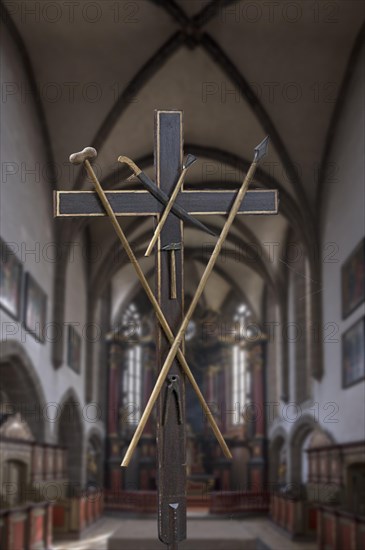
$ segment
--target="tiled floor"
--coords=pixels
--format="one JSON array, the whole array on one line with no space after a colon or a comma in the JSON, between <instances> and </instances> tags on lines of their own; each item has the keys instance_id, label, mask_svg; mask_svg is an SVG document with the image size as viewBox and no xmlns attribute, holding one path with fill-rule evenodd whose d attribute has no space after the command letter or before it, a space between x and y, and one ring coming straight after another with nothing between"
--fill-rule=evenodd
<instances>
[{"instance_id":1,"label":"tiled floor","mask_svg":"<svg viewBox=\"0 0 365 550\"><path fill-rule=\"evenodd\" d=\"M81 540L73 542L64 542L62 543L55 541L53 546L54 550L107 550L107 540L120 525L122 520L120 518L104 517L89 529L86 536Z\"/></svg>"},{"instance_id":2,"label":"tiled floor","mask_svg":"<svg viewBox=\"0 0 365 550\"><path fill-rule=\"evenodd\" d=\"M232 522L236 525L244 525L245 531L253 537L258 538L271 550L316 550L317 546L315 543L304 543L294 542L289 539L274 526L269 520L263 519L253 519L231 520L226 519L227 530L231 528ZM108 517L106 516L88 531L87 536L80 541L63 543L55 543L54 550L107 550L107 540L120 526L123 519L115 517ZM211 521L215 520L207 520L207 524ZM135 520L137 522L144 520Z\"/></svg>"}]
</instances>

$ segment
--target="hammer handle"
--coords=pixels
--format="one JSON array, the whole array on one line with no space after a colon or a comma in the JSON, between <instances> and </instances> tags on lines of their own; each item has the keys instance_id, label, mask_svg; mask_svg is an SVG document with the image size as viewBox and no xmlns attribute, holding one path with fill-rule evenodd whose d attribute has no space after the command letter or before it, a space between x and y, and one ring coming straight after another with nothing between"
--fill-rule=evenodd
<instances>
[{"instance_id":1,"label":"hammer handle","mask_svg":"<svg viewBox=\"0 0 365 550\"><path fill-rule=\"evenodd\" d=\"M170 259L170 298L173 299L177 299L177 287L176 266L176 259L175 250L171 250L169 251Z\"/></svg>"}]
</instances>

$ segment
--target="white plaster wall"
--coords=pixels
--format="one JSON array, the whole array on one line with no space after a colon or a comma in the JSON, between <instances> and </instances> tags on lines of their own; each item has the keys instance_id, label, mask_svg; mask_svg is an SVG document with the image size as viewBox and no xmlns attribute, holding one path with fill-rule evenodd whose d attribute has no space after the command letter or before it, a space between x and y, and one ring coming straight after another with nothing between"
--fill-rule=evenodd
<instances>
[{"instance_id":1,"label":"white plaster wall","mask_svg":"<svg viewBox=\"0 0 365 550\"><path fill-rule=\"evenodd\" d=\"M65 324L63 364L60 370L60 376L58 380L60 394L66 391L67 387L72 386L78 397L80 403L84 401L84 386L86 350L86 340L89 336L87 322L87 305L86 284L85 261L86 248L83 240L79 234L72 244L66 274L65 316L64 319ZM76 332L81 336L81 364L80 375L70 368L67 363L67 354L68 324L72 324L75 328Z\"/></svg>"},{"instance_id":2,"label":"white plaster wall","mask_svg":"<svg viewBox=\"0 0 365 550\"><path fill-rule=\"evenodd\" d=\"M0 235L5 242L12 243L23 263L24 271L30 272L47 294L47 323L52 323L53 303L54 263L49 246L53 241L53 210L51 189L56 188L56 182L51 182L45 170L47 162L33 97L28 94L25 99L18 90L30 89L18 52L5 26L2 27L0 68L2 97L1 110L1 162L2 172L0 193L1 209ZM2 339L11 338L20 341L25 348L34 366L35 372L39 377L47 403L60 403L65 392L72 386L82 409L84 407L85 365L85 342L83 339L82 364L81 376L74 373L66 364L66 330L65 335L64 363L58 370L54 369L51 358L51 342L39 343L17 323L1 310ZM83 257L84 249L78 241L68 267L65 310L66 314L65 321L80 323L81 333L86 321L86 300L85 269ZM86 423L85 432L97 426L100 431L101 425L97 423ZM49 433L54 436L56 429L55 423L51 423ZM10 167L15 172L12 176L5 173ZM26 170L33 170L37 170L36 174L26 174ZM4 95L6 90L13 90L12 95ZM5 330L13 330L15 334L11 336ZM13 323L12 329L5 323ZM36 254L28 252L36 250Z\"/></svg>"},{"instance_id":3,"label":"white plaster wall","mask_svg":"<svg viewBox=\"0 0 365 550\"><path fill-rule=\"evenodd\" d=\"M337 168L334 179L322 183L324 187L320 227L322 258L322 297L324 336L323 352L324 356L324 374L320 382L312 380L312 396L297 409L294 401L295 361L292 346L289 346L290 396L288 405L281 401L277 409L277 415L269 429L269 438L273 440L282 428L291 438L301 420L313 421L324 430L330 433L336 442L341 443L363 440L365 427L365 381L346 389L342 389L342 375L341 366L342 360L341 337L346 330L365 314L365 306L361 306L346 319L342 321L341 286L341 265L364 236L365 229L364 154L365 147L364 132L364 113L365 80L364 76L365 56L363 51L357 63L339 120L329 159ZM289 323L293 317L293 302L292 289L289 287ZM333 258L329 253L335 251ZM326 248L329 242L334 244Z\"/></svg>"},{"instance_id":4,"label":"white plaster wall","mask_svg":"<svg viewBox=\"0 0 365 550\"><path fill-rule=\"evenodd\" d=\"M354 311L346 320L342 320L341 303L341 266L364 235L365 220L364 215L364 157L365 143L364 139L365 53L363 48L354 73L341 115L329 160L337 166L334 181L326 182L322 208L321 226L322 250L326 243L334 243L339 250L335 257L336 261L332 263L323 259L322 264L323 286L322 302L323 308L323 323L334 323L339 330L332 338L337 342L324 342L324 376L321 382L314 384L314 398L319 404L321 410L327 403L334 402L339 412L333 417L339 421L334 423L323 422L323 415L331 411L330 407L321 413L323 427L332 433L338 442L348 442L363 439L365 418L364 403L365 399L365 383L363 382L346 389L342 389L341 368L341 335L365 313L364 305ZM329 340L329 329L325 334Z\"/></svg>"},{"instance_id":5,"label":"white plaster wall","mask_svg":"<svg viewBox=\"0 0 365 550\"><path fill-rule=\"evenodd\" d=\"M44 152L40 127L36 115L33 98L28 95L25 99L18 90L30 88L16 49L4 25L2 29L0 69L2 91L1 116L1 216L0 233L4 241L11 243L17 252L17 256L22 260L25 271L29 271L47 294L47 322L51 320L53 305L53 285L54 263L45 259L47 244L53 242L53 226L50 183L42 173L47 161ZM41 380L47 400L55 397L53 388L56 376L50 361L51 343L40 344L17 323L15 338L24 344ZM2 311L2 337L7 337L3 330L7 330L3 323L12 320ZM25 171L34 169L37 165L37 175L26 175ZM5 90L15 89L14 95L5 96ZM14 170L14 175L7 175L6 170ZM35 255L29 252L36 250Z\"/></svg>"},{"instance_id":6,"label":"white plaster wall","mask_svg":"<svg viewBox=\"0 0 365 550\"><path fill-rule=\"evenodd\" d=\"M266 354L266 360L267 364L266 373L266 400L270 403L274 403L278 402L280 395L280 389L279 385L280 381L280 361L279 356L280 340L278 332L270 329L267 343ZM278 324L278 309L275 298L271 292L268 293L265 320L268 327L274 327L276 322ZM266 420L269 427L274 419L274 417L267 407L266 412Z\"/></svg>"}]
</instances>

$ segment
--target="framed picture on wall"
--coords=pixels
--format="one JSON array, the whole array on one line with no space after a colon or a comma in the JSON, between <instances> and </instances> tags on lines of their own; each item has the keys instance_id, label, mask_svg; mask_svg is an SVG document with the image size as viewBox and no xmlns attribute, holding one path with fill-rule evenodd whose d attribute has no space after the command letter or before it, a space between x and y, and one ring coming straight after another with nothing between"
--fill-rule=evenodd
<instances>
[{"instance_id":1,"label":"framed picture on wall","mask_svg":"<svg viewBox=\"0 0 365 550\"><path fill-rule=\"evenodd\" d=\"M44 343L45 328L46 322L47 296L40 286L30 274L26 272L25 286L24 315L23 322L26 329L40 342Z\"/></svg>"},{"instance_id":2,"label":"framed picture on wall","mask_svg":"<svg viewBox=\"0 0 365 550\"><path fill-rule=\"evenodd\" d=\"M81 366L81 337L74 327L74 326L68 324L68 335L67 356L67 360L68 366L76 372L80 374Z\"/></svg>"},{"instance_id":3,"label":"framed picture on wall","mask_svg":"<svg viewBox=\"0 0 365 550\"><path fill-rule=\"evenodd\" d=\"M7 244L0 238L1 255L0 264L0 307L6 311L10 316L16 320L20 320L21 308L21 296L23 269L22 264Z\"/></svg>"},{"instance_id":4,"label":"framed picture on wall","mask_svg":"<svg viewBox=\"0 0 365 550\"><path fill-rule=\"evenodd\" d=\"M365 298L365 256L364 252L365 248L365 237L353 251L342 267L342 314L344 319L363 302Z\"/></svg>"},{"instance_id":5,"label":"framed picture on wall","mask_svg":"<svg viewBox=\"0 0 365 550\"><path fill-rule=\"evenodd\" d=\"M363 317L347 330L342 337L342 369L343 387L346 388L364 379L365 379L365 318Z\"/></svg>"}]
</instances>

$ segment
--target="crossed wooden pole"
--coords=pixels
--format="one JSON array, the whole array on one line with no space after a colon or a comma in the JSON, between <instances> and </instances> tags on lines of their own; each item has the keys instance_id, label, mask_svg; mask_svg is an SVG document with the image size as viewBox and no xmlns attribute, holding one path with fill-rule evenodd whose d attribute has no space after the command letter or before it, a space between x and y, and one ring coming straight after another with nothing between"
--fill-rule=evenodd
<instances>
[{"instance_id":1,"label":"crossed wooden pole","mask_svg":"<svg viewBox=\"0 0 365 550\"><path fill-rule=\"evenodd\" d=\"M81 153L77 153L70 156L70 162L74 164L84 164L88 174L122 244L150 301L171 346L170 350L160 371L154 388L148 401L121 465L127 468L167 376L173 362L176 356L193 387L222 449L226 457L233 458L222 435L180 348L187 328L225 241L229 231L255 173L259 161L266 154L268 143L268 136L255 148L254 159L237 194L227 219L224 225L188 310L175 337L174 336L158 302L135 256L99 181L96 176L91 166L89 159L97 156L96 150L90 147L84 149ZM183 179L183 174L179 180L166 208L170 208L162 218L158 227L160 232L181 186ZM158 237L154 235L148 249L152 249Z\"/></svg>"}]
</instances>

